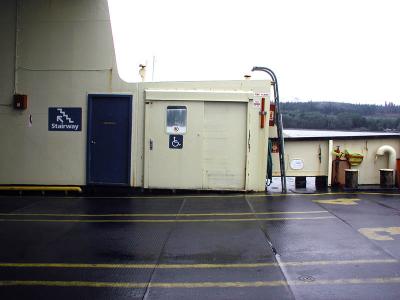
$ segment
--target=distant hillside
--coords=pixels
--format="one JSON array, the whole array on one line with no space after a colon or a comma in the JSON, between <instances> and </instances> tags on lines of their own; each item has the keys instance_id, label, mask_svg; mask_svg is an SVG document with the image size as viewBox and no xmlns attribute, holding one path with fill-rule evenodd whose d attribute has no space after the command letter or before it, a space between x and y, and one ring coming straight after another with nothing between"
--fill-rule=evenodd
<instances>
[{"instance_id":1,"label":"distant hillside","mask_svg":"<svg viewBox=\"0 0 400 300\"><path fill-rule=\"evenodd\" d=\"M391 103L383 105L377 105L355 104L332 102L287 102L281 104L284 128L305 129L319 129L365 131L400 131L400 105L395 105Z\"/></svg>"}]
</instances>

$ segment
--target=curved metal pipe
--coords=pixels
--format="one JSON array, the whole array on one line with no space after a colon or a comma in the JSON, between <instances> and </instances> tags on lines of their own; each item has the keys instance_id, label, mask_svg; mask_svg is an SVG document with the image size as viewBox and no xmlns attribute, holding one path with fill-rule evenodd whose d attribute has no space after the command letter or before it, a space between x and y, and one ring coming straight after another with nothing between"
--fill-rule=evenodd
<instances>
[{"instance_id":1,"label":"curved metal pipe","mask_svg":"<svg viewBox=\"0 0 400 300\"><path fill-rule=\"evenodd\" d=\"M388 168L391 169L395 170L396 168L396 151L392 146L386 145L382 145L384 146L379 147L376 153L375 161L378 157L378 156L382 156L386 154L387 152L388 156Z\"/></svg>"},{"instance_id":2,"label":"curved metal pipe","mask_svg":"<svg viewBox=\"0 0 400 300\"><path fill-rule=\"evenodd\" d=\"M257 71L261 71L265 72L270 75L273 81L274 97L276 107L275 114L277 123L278 135L280 146L280 153L279 151L280 159L281 182L282 192L287 193L286 181L285 162L284 141L282 128L283 128L282 116L280 108L278 82L277 78L275 74L271 69L264 67L258 67L256 66L251 69L252 72Z\"/></svg>"}]
</instances>

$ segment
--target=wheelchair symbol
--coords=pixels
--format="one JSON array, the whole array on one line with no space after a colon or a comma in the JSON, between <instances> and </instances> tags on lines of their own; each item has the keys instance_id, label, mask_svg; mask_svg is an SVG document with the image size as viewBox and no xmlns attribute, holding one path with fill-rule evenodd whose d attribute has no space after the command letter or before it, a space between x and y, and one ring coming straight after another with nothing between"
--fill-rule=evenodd
<instances>
[{"instance_id":1,"label":"wheelchair symbol","mask_svg":"<svg viewBox=\"0 0 400 300\"><path fill-rule=\"evenodd\" d=\"M182 149L183 147L183 136L181 135L170 135L169 138L169 148L176 149Z\"/></svg>"},{"instance_id":2,"label":"wheelchair symbol","mask_svg":"<svg viewBox=\"0 0 400 300\"><path fill-rule=\"evenodd\" d=\"M172 143L171 143L174 148L176 148L182 145L181 144L176 138L177 137L173 137L173 139Z\"/></svg>"}]
</instances>

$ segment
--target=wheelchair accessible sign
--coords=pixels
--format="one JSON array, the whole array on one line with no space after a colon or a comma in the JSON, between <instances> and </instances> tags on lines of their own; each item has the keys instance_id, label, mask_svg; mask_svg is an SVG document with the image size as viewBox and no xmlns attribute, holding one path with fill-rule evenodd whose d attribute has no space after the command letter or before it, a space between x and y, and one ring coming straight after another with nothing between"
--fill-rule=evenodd
<instances>
[{"instance_id":1,"label":"wheelchair accessible sign","mask_svg":"<svg viewBox=\"0 0 400 300\"><path fill-rule=\"evenodd\" d=\"M70 107L66 108L54 107L49 107L48 112L48 131L81 131L82 108Z\"/></svg>"},{"instance_id":2,"label":"wheelchair accessible sign","mask_svg":"<svg viewBox=\"0 0 400 300\"><path fill-rule=\"evenodd\" d=\"M169 138L169 148L172 149L182 149L183 147L183 135L170 135Z\"/></svg>"}]
</instances>

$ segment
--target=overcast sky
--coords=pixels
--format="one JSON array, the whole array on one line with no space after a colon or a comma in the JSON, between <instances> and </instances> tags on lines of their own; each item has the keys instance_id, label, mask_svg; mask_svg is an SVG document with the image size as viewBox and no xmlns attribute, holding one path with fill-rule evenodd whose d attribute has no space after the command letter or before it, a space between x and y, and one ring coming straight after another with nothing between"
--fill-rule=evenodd
<instances>
[{"instance_id":1,"label":"overcast sky","mask_svg":"<svg viewBox=\"0 0 400 300\"><path fill-rule=\"evenodd\" d=\"M247 0L243 1L227 0L203 0L199 1L183 0L108 0L109 4L119 72L122 79L132 82L140 81L138 64L147 64L147 81L170 81L242 79L256 65L270 67L277 74L280 87L281 101L302 100L384 104L385 101L400 104L399 78L400 62L400 2L395 0L338 0L334 1L316 0ZM268 78L266 73L252 73L254 79ZM154 75L152 64L155 56Z\"/></svg>"}]
</instances>

